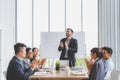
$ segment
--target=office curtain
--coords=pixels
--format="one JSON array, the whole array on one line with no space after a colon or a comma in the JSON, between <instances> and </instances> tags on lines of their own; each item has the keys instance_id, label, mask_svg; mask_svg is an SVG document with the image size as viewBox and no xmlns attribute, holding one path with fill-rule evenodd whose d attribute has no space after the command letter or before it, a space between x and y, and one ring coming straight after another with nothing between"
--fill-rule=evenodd
<instances>
[{"instance_id":1,"label":"office curtain","mask_svg":"<svg viewBox=\"0 0 120 80\"><path fill-rule=\"evenodd\" d=\"M98 43L99 47L107 46L112 48L113 50L112 61L113 59L114 65L114 69L116 70L120 70L119 68L120 66L119 64L120 60L119 55L120 57L120 48L119 50L120 46L120 0L98 0Z\"/></svg>"}]
</instances>

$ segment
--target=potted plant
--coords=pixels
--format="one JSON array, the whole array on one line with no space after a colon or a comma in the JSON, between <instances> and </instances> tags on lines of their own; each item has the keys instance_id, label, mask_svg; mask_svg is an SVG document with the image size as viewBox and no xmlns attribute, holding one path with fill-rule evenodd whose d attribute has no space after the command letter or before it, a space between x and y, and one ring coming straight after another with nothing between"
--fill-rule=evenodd
<instances>
[{"instance_id":1,"label":"potted plant","mask_svg":"<svg viewBox=\"0 0 120 80\"><path fill-rule=\"evenodd\" d=\"M56 70L59 70L60 68L60 62L58 61L57 60L55 64L56 66Z\"/></svg>"}]
</instances>

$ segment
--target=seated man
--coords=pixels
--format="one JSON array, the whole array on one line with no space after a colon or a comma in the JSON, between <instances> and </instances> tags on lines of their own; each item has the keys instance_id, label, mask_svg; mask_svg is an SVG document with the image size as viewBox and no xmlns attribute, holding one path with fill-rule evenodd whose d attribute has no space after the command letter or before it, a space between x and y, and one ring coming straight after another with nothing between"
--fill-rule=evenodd
<instances>
[{"instance_id":1,"label":"seated man","mask_svg":"<svg viewBox=\"0 0 120 80\"><path fill-rule=\"evenodd\" d=\"M112 54L112 52L113 52L111 48L107 47L103 47L102 50L103 59L104 63L105 71L105 78L109 77L111 73L114 68L114 66L111 58Z\"/></svg>"},{"instance_id":2,"label":"seated man","mask_svg":"<svg viewBox=\"0 0 120 80\"><path fill-rule=\"evenodd\" d=\"M22 43L16 43L14 46L15 55L10 62L7 70L7 77L6 75L7 80L29 80L29 76L33 74L34 72L35 67L36 69L36 65L30 66L32 67L26 70L24 69L23 60L23 59L26 55L26 45Z\"/></svg>"}]
</instances>

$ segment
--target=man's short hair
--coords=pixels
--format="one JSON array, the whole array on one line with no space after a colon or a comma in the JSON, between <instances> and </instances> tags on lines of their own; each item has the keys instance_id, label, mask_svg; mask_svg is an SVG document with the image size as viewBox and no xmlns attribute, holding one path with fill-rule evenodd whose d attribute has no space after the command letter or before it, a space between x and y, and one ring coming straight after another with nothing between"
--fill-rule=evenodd
<instances>
[{"instance_id":1,"label":"man's short hair","mask_svg":"<svg viewBox=\"0 0 120 80\"><path fill-rule=\"evenodd\" d=\"M67 30L69 30L73 33L74 32L71 28L67 28Z\"/></svg>"},{"instance_id":2,"label":"man's short hair","mask_svg":"<svg viewBox=\"0 0 120 80\"><path fill-rule=\"evenodd\" d=\"M14 45L14 49L15 53L16 54L21 51L21 48L26 47L26 45L22 43L17 43Z\"/></svg>"},{"instance_id":3,"label":"man's short hair","mask_svg":"<svg viewBox=\"0 0 120 80\"><path fill-rule=\"evenodd\" d=\"M102 47L102 51L103 50L107 51L107 53L112 55L113 52L112 48L108 47L104 46L106 47Z\"/></svg>"}]
</instances>

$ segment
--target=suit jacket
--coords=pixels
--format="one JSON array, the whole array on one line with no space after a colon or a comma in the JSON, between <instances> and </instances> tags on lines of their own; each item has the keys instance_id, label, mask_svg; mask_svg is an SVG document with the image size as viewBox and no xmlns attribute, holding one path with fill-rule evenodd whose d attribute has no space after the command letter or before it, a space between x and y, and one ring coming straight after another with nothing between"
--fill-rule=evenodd
<instances>
[{"instance_id":1,"label":"suit jacket","mask_svg":"<svg viewBox=\"0 0 120 80\"><path fill-rule=\"evenodd\" d=\"M19 60L15 55L10 62L7 70L7 77L6 75L7 80L28 80L28 78L32 73L33 75L33 72L30 68L26 70L24 69L24 65L23 65L21 60Z\"/></svg>"},{"instance_id":2,"label":"suit jacket","mask_svg":"<svg viewBox=\"0 0 120 80\"><path fill-rule=\"evenodd\" d=\"M25 70L29 68L30 68L31 61L29 60L31 59L24 58L23 61L24 68Z\"/></svg>"},{"instance_id":3,"label":"suit jacket","mask_svg":"<svg viewBox=\"0 0 120 80\"><path fill-rule=\"evenodd\" d=\"M105 77L104 72L105 69L104 68L104 63L102 59L97 59L99 60L96 60L92 67L91 72L90 70L89 80L104 80L104 75Z\"/></svg>"},{"instance_id":4,"label":"suit jacket","mask_svg":"<svg viewBox=\"0 0 120 80\"><path fill-rule=\"evenodd\" d=\"M69 43L68 46L69 48L67 54L70 65L71 66L75 66L75 60L76 62L75 57L75 53L77 53L78 46L77 41L76 39L72 38L71 38ZM63 51L61 53L60 60L65 60L65 52L66 54L65 42L67 38L63 38L62 40L61 38L61 42L63 42L64 46L64 48L59 47L61 46L58 47L58 51Z\"/></svg>"}]
</instances>

